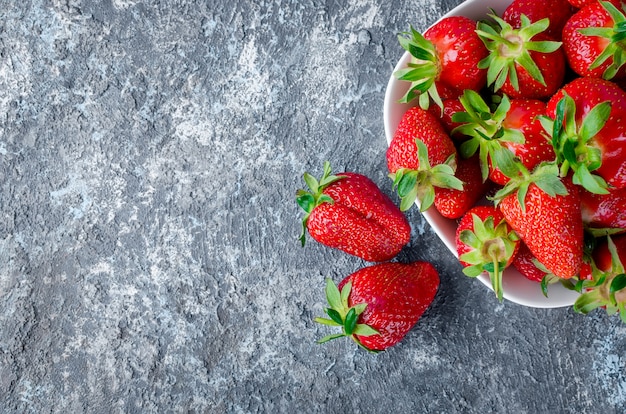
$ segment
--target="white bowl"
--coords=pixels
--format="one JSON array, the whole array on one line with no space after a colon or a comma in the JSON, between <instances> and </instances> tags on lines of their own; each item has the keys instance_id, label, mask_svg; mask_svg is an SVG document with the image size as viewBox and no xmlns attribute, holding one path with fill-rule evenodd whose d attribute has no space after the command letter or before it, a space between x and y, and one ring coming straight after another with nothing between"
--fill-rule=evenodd
<instances>
[{"instance_id":1,"label":"white bowl","mask_svg":"<svg viewBox=\"0 0 626 414\"><path fill-rule=\"evenodd\" d=\"M553 308L571 306L579 295L577 292L569 290L557 283L549 286L547 299L543 294L539 283L528 280L513 267L509 267L503 273L503 295L505 299L526 306L540 308ZM409 83L405 81L399 81L392 74L387 85L384 103L384 120L386 139L389 144L405 111L413 105L398 103L399 99L406 93ZM489 13L491 7L499 16L513 0L468 0L458 6L442 17L461 15L476 20L483 18ZM457 221L442 217L433 206L422 214L436 233L455 257L458 257L455 241ZM395 67L394 72L406 66L412 56L406 51ZM477 277L484 285L491 289L491 282L487 274L483 274ZM462 274L458 277L467 277ZM497 300L494 295L493 301Z\"/></svg>"}]
</instances>

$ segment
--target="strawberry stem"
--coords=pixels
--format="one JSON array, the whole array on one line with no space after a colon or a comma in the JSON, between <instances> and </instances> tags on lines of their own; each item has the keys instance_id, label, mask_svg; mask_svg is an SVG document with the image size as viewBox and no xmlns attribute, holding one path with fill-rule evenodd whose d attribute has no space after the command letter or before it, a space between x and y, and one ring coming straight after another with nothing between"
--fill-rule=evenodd
<instances>
[{"instance_id":1,"label":"strawberry stem","mask_svg":"<svg viewBox=\"0 0 626 414\"><path fill-rule=\"evenodd\" d=\"M460 242L470 247L471 250L463 254L458 258L468 266L462 270L468 277L475 277L486 271L489 275L494 292L499 301L503 301L502 278L502 272L514 254L519 237L508 225L504 220L494 224L494 217L490 215L483 221L476 213L471 213L473 230L467 229L460 232L459 237Z\"/></svg>"},{"instance_id":2,"label":"strawberry stem","mask_svg":"<svg viewBox=\"0 0 626 414\"><path fill-rule=\"evenodd\" d=\"M605 126L611 114L611 101L603 101L590 109L581 121L579 126L576 119L576 101L565 92L563 97L556 104L556 115L554 120L546 116L539 117L544 130L551 136L551 142L560 165L559 176L566 177L571 169L573 171L572 182L583 187L590 192L598 194L608 194L608 185L602 177L591 173L602 166L602 152L593 142L594 138Z\"/></svg>"},{"instance_id":3,"label":"strawberry stem","mask_svg":"<svg viewBox=\"0 0 626 414\"><path fill-rule=\"evenodd\" d=\"M626 276L623 263L621 261L615 245L611 237L607 236L608 249L611 257L611 269L605 272L601 270L592 261L592 280L584 280L581 284L581 290L583 292L573 305L573 309L578 313L586 314L597 308L603 307L609 315L619 313L622 321L626 324Z\"/></svg>"},{"instance_id":4,"label":"strawberry stem","mask_svg":"<svg viewBox=\"0 0 626 414\"><path fill-rule=\"evenodd\" d=\"M400 211L406 211L418 200L420 207L420 211L425 211L433 205L435 196L434 187L445 188L452 188L460 191L463 190L463 182L455 176L456 166L456 154L454 153L449 156L444 163L433 166L431 166L428 156L428 150L425 144L420 139L416 138L416 142L419 165L417 170L404 168L400 168L394 173L390 173L389 176L393 181L393 189L397 188L398 194L401 200L400 207Z\"/></svg>"},{"instance_id":5,"label":"strawberry stem","mask_svg":"<svg viewBox=\"0 0 626 414\"><path fill-rule=\"evenodd\" d=\"M521 16L521 27L516 29L494 13L487 15L495 21L496 27L486 22L479 22L476 32L485 45L489 52L488 56L479 62L479 68L488 70L487 75L487 85L493 85L494 91L498 91L508 79L515 90L519 90L517 70L517 65L521 66L530 76L542 85L546 86L544 78L539 68L528 52L532 51L547 54L555 51L561 46L561 42L549 41L538 41L532 40L536 35L545 31L549 25L549 19L545 18L533 23L524 15Z\"/></svg>"},{"instance_id":6,"label":"strawberry stem","mask_svg":"<svg viewBox=\"0 0 626 414\"><path fill-rule=\"evenodd\" d=\"M302 230L299 239L303 247L305 244L305 238L309 216L316 207L324 203L328 203L332 204L334 201L329 195L322 193L328 186L341 179L345 178L345 176L331 174L331 169L329 161L325 161L323 167L323 174L319 181L306 171L303 175L303 179L309 190L298 189L296 193L296 202L306 213L302 220Z\"/></svg>"},{"instance_id":7,"label":"strawberry stem","mask_svg":"<svg viewBox=\"0 0 626 414\"><path fill-rule=\"evenodd\" d=\"M435 46L420 33L410 26L410 30L399 35L398 40L403 49L410 53L413 58L411 62L407 64L407 67L396 71L394 75L397 79L410 82L410 85L407 92L399 101L401 103L408 103L417 97L419 100L419 104L422 109L428 109L431 100L435 102L443 112L443 103L439 94L435 83L440 71L440 65Z\"/></svg>"},{"instance_id":8,"label":"strawberry stem","mask_svg":"<svg viewBox=\"0 0 626 414\"><path fill-rule=\"evenodd\" d=\"M321 344L342 337L350 337L361 347L371 352L377 352L366 347L359 341L358 336L366 336L379 335L380 333L375 329L366 324L358 323L359 316L365 311L367 304L362 303L349 307L348 301L352 286L351 281L346 282L340 291L331 278L326 278L325 293L329 307L325 308L325 312L331 319L317 317L313 319L316 322L327 326L342 327L342 333L328 335L315 342Z\"/></svg>"}]
</instances>

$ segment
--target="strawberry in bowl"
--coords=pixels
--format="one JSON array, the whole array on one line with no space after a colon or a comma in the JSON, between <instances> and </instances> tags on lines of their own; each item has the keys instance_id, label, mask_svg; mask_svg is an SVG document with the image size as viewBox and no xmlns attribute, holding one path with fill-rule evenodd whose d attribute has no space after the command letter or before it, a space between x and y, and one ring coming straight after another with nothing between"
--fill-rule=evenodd
<instances>
[{"instance_id":1,"label":"strawberry in bowl","mask_svg":"<svg viewBox=\"0 0 626 414\"><path fill-rule=\"evenodd\" d=\"M622 133L621 122L626 116L616 115L621 110L623 93L617 76L614 83L604 80L577 80L585 77L570 68L563 45L562 30L577 13L579 6L562 1L537 2L517 0L490 1L468 0L449 12L420 35L414 28L399 37L404 53L390 76L385 95L384 116L386 138L391 149L402 132L404 142L425 142L432 137L421 136L417 131L437 130L438 142L454 142L456 153L446 144L446 154L434 154L434 145L428 144L428 169L453 173L459 182L425 173L431 180L427 198L422 191L412 190L424 218L454 256L459 257L457 232L463 211L447 214L437 209L439 194L466 195L465 187L476 189L468 192L481 197L461 205L465 211L479 205L489 205L499 209L523 246L529 265L537 265L543 280L520 274L513 256L501 263L508 265L494 272L484 271L476 277L499 297L526 306L544 308L572 306L581 295L579 286L591 264L585 242L589 238L624 232L620 212L606 212L607 207L622 205L612 197L621 194L626 173L626 133ZM447 82L443 72L461 71L450 65L466 63L447 60L428 73L417 65L447 54L434 34L443 32L442 27L474 50L471 64L488 73L477 71L475 82ZM415 107L430 111L439 122L436 126L407 126L406 114ZM589 98L600 96L590 107L573 106L581 101L573 87L578 84L591 85ZM469 158L478 160L478 167L473 167L479 178L460 174L459 166ZM420 159L419 145L408 145L414 153L406 155L392 148L392 160ZM462 34L449 26L454 20L466 27L471 26L467 19L474 23L472 33ZM611 0L613 21L620 20L613 8L623 11L624 2ZM600 39L607 30L590 28L582 33ZM603 61L621 60L619 46L611 46L611 56ZM474 33L481 39L484 48L472 41ZM394 185L408 194L408 186ZM390 176L396 180L397 173L390 169ZM440 164L433 162L437 158L447 160ZM474 239L467 232L468 243ZM480 266L489 266L477 259ZM463 75L472 73L464 68Z\"/></svg>"}]
</instances>

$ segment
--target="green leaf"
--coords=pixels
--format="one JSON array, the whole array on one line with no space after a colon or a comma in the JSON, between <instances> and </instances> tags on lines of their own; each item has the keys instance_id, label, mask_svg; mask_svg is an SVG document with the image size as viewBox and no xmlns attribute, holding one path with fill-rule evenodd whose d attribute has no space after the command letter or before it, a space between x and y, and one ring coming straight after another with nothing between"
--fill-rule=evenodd
<instances>
[{"instance_id":1,"label":"green leaf","mask_svg":"<svg viewBox=\"0 0 626 414\"><path fill-rule=\"evenodd\" d=\"M463 186L463 182L452 174L450 173L442 173L434 172L432 176L432 185L440 188L453 189L460 191L463 191L464 187Z\"/></svg>"},{"instance_id":2,"label":"green leaf","mask_svg":"<svg viewBox=\"0 0 626 414\"><path fill-rule=\"evenodd\" d=\"M344 310L349 308L348 302L349 296L351 291L352 283L353 282L349 281L344 284L344 285L341 290L340 294L341 304Z\"/></svg>"},{"instance_id":3,"label":"green leaf","mask_svg":"<svg viewBox=\"0 0 626 414\"><path fill-rule=\"evenodd\" d=\"M342 325L333 320L325 318L317 317L313 319L315 320L314 321L321 324L329 326L342 326Z\"/></svg>"},{"instance_id":4,"label":"green leaf","mask_svg":"<svg viewBox=\"0 0 626 414\"><path fill-rule=\"evenodd\" d=\"M354 308L350 308L346 316L344 326L345 333L348 335L352 334L356 325L358 316L356 313Z\"/></svg>"},{"instance_id":5,"label":"green leaf","mask_svg":"<svg viewBox=\"0 0 626 414\"><path fill-rule=\"evenodd\" d=\"M401 211L406 211L411 208L414 204L417 198L418 194L418 189L416 185L410 192L403 197L401 199L400 207Z\"/></svg>"},{"instance_id":6,"label":"green leaf","mask_svg":"<svg viewBox=\"0 0 626 414\"><path fill-rule=\"evenodd\" d=\"M603 306L603 302L598 291L590 291L580 295L575 302L573 306L574 311L579 312L577 313L587 314L598 307Z\"/></svg>"},{"instance_id":7,"label":"green leaf","mask_svg":"<svg viewBox=\"0 0 626 414\"><path fill-rule=\"evenodd\" d=\"M572 181L574 184L583 186L587 191L597 194L609 194L608 185L604 179L599 176L591 174L585 165L580 165L576 170L572 178Z\"/></svg>"},{"instance_id":8,"label":"green leaf","mask_svg":"<svg viewBox=\"0 0 626 414\"><path fill-rule=\"evenodd\" d=\"M331 319L339 325L341 326L345 325L341 314L336 310L331 308L326 308L326 312Z\"/></svg>"},{"instance_id":9,"label":"green leaf","mask_svg":"<svg viewBox=\"0 0 626 414\"><path fill-rule=\"evenodd\" d=\"M363 313L367 306L367 303L362 303L358 304L353 306L353 307L357 315L359 315Z\"/></svg>"},{"instance_id":10,"label":"green leaf","mask_svg":"<svg viewBox=\"0 0 626 414\"><path fill-rule=\"evenodd\" d=\"M380 333L375 329L365 324L357 324L355 327L353 334L361 336L368 336L379 335Z\"/></svg>"},{"instance_id":11,"label":"green leaf","mask_svg":"<svg viewBox=\"0 0 626 414\"><path fill-rule=\"evenodd\" d=\"M464 267L463 272L466 276L474 278L482 274L483 270L481 265L472 265L474 266Z\"/></svg>"},{"instance_id":12,"label":"green leaf","mask_svg":"<svg viewBox=\"0 0 626 414\"><path fill-rule=\"evenodd\" d=\"M415 142L416 142L419 165L420 170L425 170L430 168L430 164L428 156L428 149L424 143L423 141L418 138L416 138Z\"/></svg>"},{"instance_id":13,"label":"green leaf","mask_svg":"<svg viewBox=\"0 0 626 414\"><path fill-rule=\"evenodd\" d=\"M337 287L331 278L326 278L326 287L325 291L327 300L330 306L333 310L338 311L342 309L342 304L341 295ZM332 319L335 320L335 318Z\"/></svg>"},{"instance_id":14,"label":"green leaf","mask_svg":"<svg viewBox=\"0 0 626 414\"><path fill-rule=\"evenodd\" d=\"M328 335L316 341L316 343L321 344L325 343L331 340L343 337L347 336L346 335L342 333L338 334L334 334Z\"/></svg>"},{"instance_id":15,"label":"green leaf","mask_svg":"<svg viewBox=\"0 0 626 414\"><path fill-rule=\"evenodd\" d=\"M524 51L517 60L517 61L528 73L532 78L544 86L546 85L544 78L539 68L527 51Z\"/></svg>"},{"instance_id":16,"label":"green leaf","mask_svg":"<svg viewBox=\"0 0 626 414\"><path fill-rule=\"evenodd\" d=\"M559 49L562 45L562 42L554 41L534 41L526 43L527 50L535 51L546 54L552 53Z\"/></svg>"},{"instance_id":17,"label":"green leaf","mask_svg":"<svg viewBox=\"0 0 626 414\"><path fill-rule=\"evenodd\" d=\"M607 237L608 246L611 256L612 267L612 271L616 273L624 273L625 269L624 270L624 265L621 261L616 245L611 237Z\"/></svg>"},{"instance_id":18,"label":"green leaf","mask_svg":"<svg viewBox=\"0 0 626 414\"><path fill-rule=\"evenodd\" d=\"M625 288L626 288L626 274L620 274L616 276L615 276L613 280L611 282L609 292L612 303L615 304L617 303L615 298L615 294Z\"/></svg>"},{"instance_id":19,"label":"green leaf","mask_svg":"<svg viewBox=\"0 0 626 414\"><path fill-rule=\"evenodd\" d=\"M498 168L503 174L510 178L513 178L519 175L520 171L520 167L521 162L516 160L515 156L508 148L500 146L497 150L493 151L491 155L492 157L492 162L493 166Z\"/></svg>"},{"instance_id":20,"label":"green leaf","mask_svg":"<svg viewBox=\"0 0 626 414\"><path fill-rule=\"evenodd\" d=\"M312 193L314 193L314 194L319 192L319 184L317 180L317 179L307 172L303 173L303 178L307 186L308 186Z\"/></svg>"},{"instance_id":21,"label":"green leaf","mask_svg":"<svg viewBox=\"0 0 626 414\"><path fill-rule=\"evenodd\" d=\"M430 185L418 192L418 198L420 202L420 211L423 212L429 209L433 205L435 197L435 192L433 187L434 186Z\"/></svg>"},{"instance_id":22,"label":"green leaf","mask_svg":"<svg viewBox=\"0 0 626 414\"><path fill-rule=\"evenodd\" d=\"M525 214L526 208L525 199L528 191L528 187L529 187L528 183L525 183L518 188L517 193L517 200L520 206L521 211Z\"/></svg>"},{"instance_id":23,"label":"green leaf","mask_svg":"<svg viewBox=\"0 0 626 414\"><path fill-rule=\"evenodd\" d=\"M560 195L564 196L568 194L567 189L558 175L554 174L549 174L545 173L536 178L535 184L544 192L550 196L553 197Z\"/></svg>"},{"instance_id":24,"label":"green leaf","mask_svg":"<svg viewBox=\"0 0 626 414\"><path fill-rule=\"evenodd\" d=\"M321 205L319 204L326 203L333 204L334 202L334 201L329 195L325 194L322 193L319 197L317 201L316 205Z\"/></svg>"},{"instance_id":25,"label":"green leaf","mask_svg":"<svg viewBox=\"0 0 626 414\"><path fill-rule=\"evenodd\" d=\"M589 27L585 28L581 28L577 30L581 35L599 37L607 38L611 38L613 32L613 28L609 27Z\"/></svg>"},{"instance_id":26,"label":"green leaf","mask_svg":"<svg viewBox=\"0 0 626 414\"><path fill-rule=\"evenodd\" d=\"M480 246L480 240L477 236L472 230L466 229L462 230L459 234L459 239L462 243L475 249Z\"/></svg>"},{"instance_id":27,"label":"green leaf","mask_svg":"<svg viewBox=\"0 0 626 414\"><path fill-rule=\"evenodd\" d=\"M479 147L480 141L478 138L472 138L470 139L465 141L461 143L460 150L461 156L464 158L469 158L475 154Z\"/></svg>"},{"instance_id":28,"label":"green leaf","mask_svg":"<svg viewBox=\"0 0 626 414\"><path fill-rule=\"evenodd\" d=\"M611 113L611 101L605 101L593 107L588 113L583 120L579 132L579 136L582 137L584 142L588 141L596 135L605 125Z\"/></svg>"},{"instance_id":29,"label":"green leaf","mask_svg":"<svg viewBox=\"0 0 626 414\"><path fill-rule=\"evenodd\" d=\"M410 194L417 185L418 171L408 170L402 173L402 175L398 183L397 182L398 193L401 198L403 198Z\"/></svg>"},{"instance_id":30,"label":"green leaf","mask_svg":"<svg viewBox=\"0 0 626 414\"><path fill-rule=\"evenodd\" d=\"M312 194L308 193L303 193L296 198L297 203L305 212L310 213L313 209L315 206L315 200Z\"/></svg>"},{"instance_id":31,"label":"green leaf","mask_svg":"<svg viewBox=\"0 0 626 414\"><path fill-rule=\"evenodd\" d=\"M552 137L554 125L554 120L546 116L539 116L538 119L544 130L550 137Z\"/></svg>"}]
</instances>

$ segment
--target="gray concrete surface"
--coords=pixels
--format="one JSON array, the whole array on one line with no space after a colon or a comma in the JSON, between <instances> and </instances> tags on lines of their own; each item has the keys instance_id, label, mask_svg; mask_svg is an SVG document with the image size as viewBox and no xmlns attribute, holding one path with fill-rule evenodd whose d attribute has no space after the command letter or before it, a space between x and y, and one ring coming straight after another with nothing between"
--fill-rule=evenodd
<instances>
[{"instance_id":1,"label":"gray concrete surface","mask_svg":"<svg viewBox=\"0 0 626 414\"><path fill-rule=\"evenodd\" d=\"M459 266L416 211L408 212L414 231L413 240L397 260L431 260L439 269L443 283L434 304L399 346L376 356L364 353L347 340L320 346L313 341L329 332L311 321L322 313L324 277L342 278L366 263L310 242L304 250L297 244L301 214L293 198L305 170L318 173L327 158L337 169L365 173L391 195L385 169L382 107L385 85L401 51L395 36L411 24L422 30L460 0L215 1L65 0L0 1L0 413L144 413L148 412L265 413L620 413L626 403L625 326L599 312L584 318L568 309L530 309L509 302L499 305L483 285L462 275Z\"/></svg>"}]
</instances>

